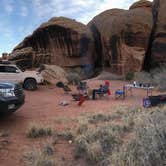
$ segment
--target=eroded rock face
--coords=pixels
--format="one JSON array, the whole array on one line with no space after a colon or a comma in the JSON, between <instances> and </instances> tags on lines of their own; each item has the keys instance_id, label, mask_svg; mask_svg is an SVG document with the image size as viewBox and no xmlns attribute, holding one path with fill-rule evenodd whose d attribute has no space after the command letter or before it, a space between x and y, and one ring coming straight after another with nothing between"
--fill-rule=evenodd
<instances>
[{"instance_id":1,"label":"eroded rock face","mask_svg":"<svg viewBox=\"0 0 166 166\"><path fill-rule=\"evenodd\" d=\"M124 10L116 9L108 10L100 14L93 19L88 25L92 31L95 41L96 55L95 60L95 64L103 66L113 73L120 74L125 74L130 72L139 71L141 70L144 63L145 55L148 48L150 36L152 31L153 21L151 9L150 5L144 5L144 7L138 7L135 5L129 10Z\"/></svg>"},{"instance_id":2,"label":"eroded rock face","mask_svg":"<svg viewBox=\"0 0 166 166\"><path fill-rule=\"evenodd\" d=\"M166 10L166 0L154 0L153 8L154 24L154 31L152 44L151 53L152 59L151 59L153 64L161 64L165 63L166 65Z\"/></svg>"},{"instance_id":3,"label":"eroded rock face","mask_svg":"<svg viewBox=\"0 0 166 166\"><path fill-rule=\"evenodd\" d=\"M92 64L93 39L90 30L83 24L67 18L61 17L53 18L47 22L43 24L37 29L33 33L33 34L27 37L16 47L14 49L11 55L10 60L16 61L16 63L25 68L37 67L41 64L48 64L57 65L63 67L70 67L87 65Z\"/></svg>"}]
</instances>

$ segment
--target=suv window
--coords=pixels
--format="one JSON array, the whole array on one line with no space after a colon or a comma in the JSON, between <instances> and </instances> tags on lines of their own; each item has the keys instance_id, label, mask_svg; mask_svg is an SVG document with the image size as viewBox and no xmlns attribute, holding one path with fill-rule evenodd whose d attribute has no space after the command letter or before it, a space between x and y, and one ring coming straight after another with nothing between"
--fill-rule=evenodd
<instances>
[{"instance_id":1,"label":"suv window","mask_svg":"<svg viewBox=\"0 0 166 166\"><path fill-rule=\"evenodd\" d=\"M0 72L3 72L4 74L5 70L5 66L0 66Z\"/></svg>"},{"instance_id":2,"label":"suv window","mask_svg":"<svg viewBox=\"0 0 166 166\"><path fill-rule=\"evenodd\" d=\"M16 68L12 66L5 66L5 72L8 73L16 73L17 68Z\"/></svg>"}]
</instances>

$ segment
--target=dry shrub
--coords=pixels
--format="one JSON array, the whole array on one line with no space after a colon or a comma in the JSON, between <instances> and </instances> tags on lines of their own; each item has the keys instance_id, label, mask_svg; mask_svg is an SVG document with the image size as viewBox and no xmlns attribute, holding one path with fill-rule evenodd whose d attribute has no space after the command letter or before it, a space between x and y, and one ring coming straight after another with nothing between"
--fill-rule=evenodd
<instances>
[{"instance_id":1,"label":"dry shrub","mask_svg":"<svg viewBox=\"0 0 166 166\"><path fill-rule=\"evenodd\" d=\"M100 161L103 154L102 149L102 147L99 141L95 142L94 142L90 144L91 145L87 147L87 159L91 161L92 162L96 162Z\"/></svg>"},{"instance_id":2,"label":"dry shrub","mask_svg":"<svg viewBox=\"0 0 166 166\"><path fill-rule=\"evenodd\" d=\"M57 133L57 137L61 139L67 140L67 141L75 139L74 138L74 134L71 132L73 131L67 130L63 132Z\"/></svg>"},{"instance_id":3,"label":"dry shrub","mask_svg":"<svg viewBox=\"0 0 166 166\"><path fill-rule=\"evenodd\" d=\"M166 90L166 66L159 68L152 71L151 72L153 76L153 80L154 84L156 84L159 90L164 91Z\"/></svg>"},{"instance_id":4,"label":"dry shrub","mask_svg":"<svg viewBox=\"0 0 166 166\"><path fill-rule=\"evenodd\" d=\"M77 119L69 117L64 117L66 116L62 117L60 116L58 117L54 117L53 119L55 123L63 124L64 123L77 122Z\"/></svg>"},{"instance_id":5,"label":"dry shrub","mask_svg":"<svg viewBox=\"0 0 166 166\"><path fill-rule=\"evenodd\" d=\"M166 107L162 107L164 108L157 108L153 109L153 112L144 113L139 116L136 121L136 129L135 127L136 138L130 142L127 146L121 149L110 157L110 163L114 166L162 166L165 164L166 158L166 111Z\"/></svg>"},{"instance_id":6,"label":"dry shrub","mask_svg":"<svg viewBox=\"0 0 166 166\"><path fill-rule=\"evenodd\" d=\"M84 154L86 154L87 150L88 145L89 147L89 143L85 135L78 135L75 140L75 146L74 153L76 158L83 157L84 157Z\"/></svg>"},{"instance_id":7,"label":"dry shrub","mask_svg":"<svg viewBox=\"0 0 166 166\"><path fill-rule=\"evenodd\" d=\"M2 150L6 149L6 148L10 143L8 139L4 139L0 140L0 150Z\"/></svg>"},{"instance_id":8,"label":"dry shrub","mask_svg":"<svg viewBox=\"0 0 166 166\"><path fill-rule=\"evenodd\" d=\"M112 116L107 114L108 115L106 115L102 113L97 113L99 114L95 114L90 116L89 115L88 122L93 124L101 122L108 122L112 120Z\"/></svg>"},{"instance_id":9,"label":"dry shrub","mask_svg":"<svg viewBox=\"0 0 166 166\"><path fill-rule=\"evenodd\" d=\"M36 151L36 149L32 151L26 152L23 157L24 157L24 162L25 160L26 165L31 166L60 166L60 164L58 164L57 158L56 160L53 156L54 152L52 147L49 144L45 146L44 145L43 149L37 149Z\"/></svg>"},{"instance_id":10,"label":"dry shrub","mask_svg":"<svg viewBox=\"0 0 166 166\"><path fill-rule=\"evenodd\" d=\"M125 75L125 80L126 80L130 81L134 79L134 74L135 76L134 72L130 72Z\"/></svg>"},{"instance_id":11,"label":"dry shrub","mask_svg":"<svg viewBox=\"0 0 166 166\"><path fill-rule=\"evenodd\" d=\"M150 73L142 71L143 72L136 72L134 78L137 82L144 83L152 83L152 77Z\"/></svg>"},{"instance_id":12,"label":"dry shrub","mask_svg":"<svg viewBox=\"0 0 166 166\"><path fill-rule=\"evenodd\" d=\"M103 80L123 80L124 79L123 76L120 76L109 72L103 71L94 79Z\"/></svg>"},{"instance_id":13,"label":"dry shrub","mask_svg":"<svg viewBox=\"0 0 166 166\"><path fill-rule=\"evenodd\" d=\"M9 136L9 132L5 131L0 131L0 137L8 137Z\"/></svg>"},{"instance_id":14,"label":"dry shrub","mask_svg":"<svg viewBox=\"0 0 166 166\"><path fill-rule=\"evenodd\" d=\"M27 137L30 138L34 138L47 136L51 136L53 133L52 129L50 128L52 127L48 127L40 124L31 124L27 132Z\"/></svg>"},{"instance_id":15,"label":"dry shrub","mask_svg":"<svg viewBox=\"0 0 166 166\"><path fill-rule=\"evenodd\" d=\"M120 133L118 134L116 127L112 125L110 126L105 125L105 126L94 128L88 128L82 135L78 135L75 140L75 157L82 157L86 159L92 163L99 163L103 160L104 156L105 155L112 152L114 148L120 144L121 144L120 135ZM118 129L119 131L119 128Z\"/></svg>"},{"instance_id":16,"label":"dry shrub","mask_svg":"<svg viewBox=\"0 0 166 166\"><path fill-rule=\"evenodd\" d=\"M87 123L83 123L81 124L80 124L77 130L77 134L81 134L85 133L88 129L88 124Z\"/></svg>"},{"instance_id":17,"label":"dry shrub","mask_svg":"<svg viewBox=\"0 0 166 166\"><path fill-rule=\"evenodd\" d=\"M81 76L80 78L79 74L72 72L74 73L68 73L66 77L67 79L69 84L73 84L78 85L78 84L81 80Z\"/></svg>"}]
</instances>

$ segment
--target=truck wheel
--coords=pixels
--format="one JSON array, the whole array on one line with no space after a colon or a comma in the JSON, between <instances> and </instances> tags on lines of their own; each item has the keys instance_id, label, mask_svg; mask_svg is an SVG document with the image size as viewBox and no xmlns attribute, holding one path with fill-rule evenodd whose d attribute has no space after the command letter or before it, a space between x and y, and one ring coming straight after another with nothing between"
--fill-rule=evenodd
<instances>
[{"instance_id":1,"label":"truck wheel","mask_svg":"<svg viewBox=\"0 0 166 166\"><path fill-rule=\"evenodd\" d=\"M24 83L23 87L27 90L36 90L37 88L37 83L35 79L26 79L24 82Z\"/></svg>"}]
</instances>

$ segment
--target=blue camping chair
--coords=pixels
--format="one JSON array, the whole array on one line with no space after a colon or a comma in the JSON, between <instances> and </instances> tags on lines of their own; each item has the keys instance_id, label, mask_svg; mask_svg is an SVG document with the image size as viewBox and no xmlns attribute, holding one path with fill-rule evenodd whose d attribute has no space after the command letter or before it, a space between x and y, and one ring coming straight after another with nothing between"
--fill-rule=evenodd
<instances>
[{"instance_id":1,"label":"blue camping chair","mask_svg":"<svg viewBox=\"0 0 166 166\"><path fill-rule=\"evenodd\" d=\"M115 93L115 99L125 99L125 88L124 86L122 90L120 89L116 90Z\"/></svg>"}]
</instances>

